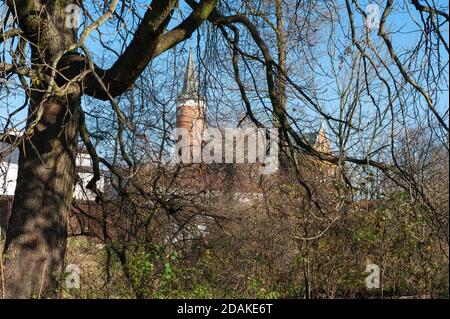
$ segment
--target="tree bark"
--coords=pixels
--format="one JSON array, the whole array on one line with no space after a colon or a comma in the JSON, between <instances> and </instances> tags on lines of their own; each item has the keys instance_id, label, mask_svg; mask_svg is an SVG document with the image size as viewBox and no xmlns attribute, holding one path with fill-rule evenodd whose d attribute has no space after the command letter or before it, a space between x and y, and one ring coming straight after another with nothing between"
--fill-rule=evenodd
<instances>
[{"instance_id":1,"label":"tree bark","mask_svg":"<svg viewBox=\"0 0 450 319\"><path fill-rule=\"evenodd\" d=\"M71 203L75 180L75 161L77 146L78 120L81 92L80 86L76 83L71 84L70 95L56 94L45 95L49 84L44 76L32 80L29 110L23 144L19 146L20 153L18 175L11 215L4 248L5 284L5 298L39 298L56 297L59 279L63 267L67 236L67 218ZM17 8L20 26L31 45L31 60L36 73L50 76L52 71L51 66L55 58L76 42L76 31L65 26L64 7L69 4L69 0L44 2L28 1ZM55 79L60 88L67 83L68 79L59 76ZM59 73L67 67L67 63L60 63L57 68Z\"/></svg>"},{"instance_id":2,"label":"tree bark","mask_svg":"<svg viewBox=\"0 0 450 319\"><path fill-rule=\"evenodd\" d=\"M43 127L38 127L29 140L20 148L19 165L19 171L12 210L5 245L5 253L7 257L5 263L5 290L7 298L34 298L57 297L58 280L63 268L67 234L67 218L71 203L75 179L75 160L77 145L79 97L72 97L65 101L53 99L44 103L45 113L41 121Z\"/></svg>"},{"instance_id":3,"label":"tree bark","mask_svg":"<svg viewBox=\"0 0 450 319\"><path fill-rule=\"evenodd\" d=\"M59 277L63 269L67 234L67 218L71 203L75 180L75 162L79 122L80 101L82 94L105 100L118 96L132 86L134 82L153 58L191 36L194 31L206 20L219 0L202 0L191 14L170 32L165 32L178 1L174 0L153 0L127 48L109 70L94 68L98 76L89 73L84 74L83 81L68 83L88 68L86 59L77 51L68 52L77 43L76 30L65 26L65 8L72 0L45 1L31 0L18 1L6 0L10 10L17 13L19 25L24 37L31 45L31 65L36 74L45 74L48 78L52 72L52 64L61 54L66 53L58 63L56 74L64 74L55 79L57 86L70 85L70 95L55 94L43 95L49 86L44 77L34 81L26 130L28 134L20 148L19 170L13 205L5 245L5 297L10 298L57 297ZM102 79L104 85L99 85L98 78ZM40 108L44 112L36 112Z\"/></svg>"},{"instance_id":4,"label":"tree bark","mask_svg":"<svg viewBox=\"0 0 450 319\"><path fill-rule=\"evenodd\" d=\"M286 90L287 83L286 82L286 78L284 74L286 71L287 43L287 35L284 29L284 23L283 0L276 0L275 3L276 27L276 38L278 62L279 67L283 72L279 71L276 79L276 83L279 99L280 108L282 112L286 112L287 99ZM288 170L291 165L291 161L295 161L295 159L290 157L289 153L290 149L285 132L282 128L279 117L275 116L274 123L279 129L279 157L280 167L284 170Z\"/></svg>"}]
</instances>

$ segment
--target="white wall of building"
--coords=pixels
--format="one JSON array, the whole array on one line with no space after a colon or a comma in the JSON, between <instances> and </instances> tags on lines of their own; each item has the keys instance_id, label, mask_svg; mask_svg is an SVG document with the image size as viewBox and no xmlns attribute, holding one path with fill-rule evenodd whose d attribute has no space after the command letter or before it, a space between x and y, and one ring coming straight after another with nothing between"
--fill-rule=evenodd
<instances>
[{"instance_id":1,"label":"white wall of building","mask_svg":"<svg viewBox=\"0 0 450 319\"><path fill-rule=\"evenodd\" d=\"M95 200L96 195L91 191L92 190L87 189L87 185L93 176L93 173L83 173L79 172L78 175L79 179L76 184L74 191L73 198L77 200L87 200L91 201ZM104 178L103 175L97 183L97 188L101 191L105 190L104 189Z\"/></svg>"},{"instance_id":2,"label":"white wall of building","mask_svg":"<svg viewBox=\"0 0 450 319\"><path fill-rule=\"evenodd\" d=\"M0 160L0 196L13 196L15 191L16 183L18 168L18 164L19 150L16 148L13 152L9 154L4 158ZM5 150L10 146L2 142L0 142L0 151Z\"/></svg>"},{"instance_id":3,"label":"white wall of building","mask_svg":"<svg viewBox=\"0 0 450 319\"><path fill-rule=\"evenodd\" d=\"M17 164L9 163L5 161L1 161L3 162L0 162L0 195L6 196L13 196L15 191L17 175L18 170L18 166Z\"/></svg>"},{"instance_id":4,"label":"white wall of building","mask_svg":"<svg viewBox=\"0 0 450 319\"><path fill-rule=\"evenodd\" d=\"M16 148L13 153L0 160L0 196L14 196L18 171L18 156L19 152ZM88 200L90 201L95 200L95 194L86 188L87 185L93 176L93 173L88 171L92 164L89 154L79 153L76 159L76 163L77 167L81 167L78 173L79 179L76 184L74 191L73 198L77 200ZM100 191L104 191L104 178L103 175L97 183L97 187ZM4 149L8 146L0 143L0 150Z\"/></svg>"}]
</instances>

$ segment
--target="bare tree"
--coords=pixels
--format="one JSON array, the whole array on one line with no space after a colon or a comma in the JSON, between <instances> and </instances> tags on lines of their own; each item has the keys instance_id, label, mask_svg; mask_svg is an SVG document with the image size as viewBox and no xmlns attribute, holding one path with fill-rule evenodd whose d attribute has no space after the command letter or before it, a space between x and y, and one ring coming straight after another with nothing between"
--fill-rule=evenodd
<instances>
[{"instance_id":1,"label":"bare tree","mask_svg":"<svg viewBox=\"0 0 450 319\"><path fill-rule=\"evenodd\" d=\"M369 199L384 200L399 190L406 193L416 212L421 214L442 244L442 252L448 261L448 203L443 198L448 192L448 183L439 182L443 190L437 194L433 182L439 172L449 173L442 167L448 152L448 105L445 100L448 89L448 5L445 1L391 0L378 4L367 1L347 0L343 2L309 0L259 1L255 0L109 1L98 6L96 1L76 1L77 7L70 1L4 0L0 43L3 51L0 62L2 101L8 114L2 117L3 141L11 128L23 129L23 135L0 152L2 157L16 147L20 148L19 173L5 249L6 297L41 297L54 296L62 268L65 249L67 216L71 204L75 177L74 161L79 136L89 152L94 165L94 177L87 186L101 199L102 195L96 188L102 166L117 177L117 190L124 195L127 210L150 204L143 210L168 213L174 209L166 203L176 200L176 196L164 198L153 190L161 188L160 169L148 179L158 185L148 190L136 176L148 157L161 168L162 154L170 140L167 136L171 120L167 118L172 93L162 99L157 93L158 80L143 73L161 55L170 55L174 66L181 51L171 50L197 32L198 54L210 99L209 109L219 123L223 115L236 114L236 126L248 118L256 127L279 127L284 150L291 161L287 184L294 184L313 205L309 210L320 222L302 226L295 238L305 256L313 253L315 233L324 234L349 210L350 202L370 193ZM300 162L314 163L312 170L321 174L321 168L331 166L338 172L337 190L329 204L320 191L320 181L303 171ZM311 144L309 131L317 130L320 122L328 130L331 148L324 150ZM66 26L76 8L81 8L83 23L80 29ZM152 125L154 150L147 151L146 128ZM166 85L175 91L176 72L167 72ZM406 45L398 44L404 32L417 34ZM306 271L304 277L309 286L305 293L308 298L313 292L310 273ZM162 114L162 123L152 123L149 110ZM17 89L21 90L21 101L10 104ZM129 214L133 221L142 220L141 214ZM26 111L26 123L21 122L18 115ZM101 148L109 150L108 157L99 155ZM164 172L164 179L174 173ZM190 207L185 197L183 204Z\"/></svg>"},{"instance_id":2,"label":"bare tree","mask_svg":"<svg viewBox=\"0 0 450 319\"><path fill-rule=\"evenodd\" d=\"M80 99L84 95L110 101L120 120L122 128L128 124L113 98L131 88L136 79L154 58L190 36L205 20L216 5L216 0L203 1L173 28L168 29L179 1L151 1L141 18L134 5L124 1L111 1L103 6L99 17L94 20L86 19L86 23L79 37L76 29L68 28L66 23L67 17L65 12L72 1L12 1L6 1L8 15L14 16L15 26L2 33L2 38L18 35L20 40L14 51L8 53L12 63L2 62L2 73L8 75L12 73L29 75L33 81L24 87L29 94L29 111L19 162L19 172L9 228L4 251L8 256L5 266L6 297L41 297L55 295L58 279L54 274L60 274L62 270L66 238L66 218L71 202L74 183L74 162L79 131L96 164L104 161L96 155L85 132ZM88 37L110 19L116 19L118 28L127 28L120 22L121 16L120 11L132 10L139 20L129 43L124 40L126 47L109 69L99 68L90 58ZM88 12L91 5L80 1L81 6ZM31 52L24 52L24 46L28 46Z\"/></svg>"}]
</instances>

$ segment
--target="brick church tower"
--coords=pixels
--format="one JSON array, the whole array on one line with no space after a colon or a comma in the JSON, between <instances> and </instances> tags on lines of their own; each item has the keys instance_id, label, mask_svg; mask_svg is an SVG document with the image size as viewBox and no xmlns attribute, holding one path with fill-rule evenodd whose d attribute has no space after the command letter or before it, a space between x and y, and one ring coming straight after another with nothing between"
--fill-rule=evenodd
<instances>
[{"instance_id":1,"label":"brick church tower","mask_svg":"<svg viewBox=\"0 0 450 319\"><path fill-rule=\"evenodd\" d=\"M184 77L182 92L178 97L176 101L177 102L176 119L176 128L184 128L189 130L190 134L190 139L189 144L191 148L191 154L195 153L194 149L200 149L201 145L201 138L200 140L194 136L195 132L202 134L205 127L205 111L206 101L205 97L201 95L199 88L199 83L198 74L194 62L192 51L190 51L187 65ZM194 131L194 125L198 125L197 126Z\"/></svg>"}]
</instances>

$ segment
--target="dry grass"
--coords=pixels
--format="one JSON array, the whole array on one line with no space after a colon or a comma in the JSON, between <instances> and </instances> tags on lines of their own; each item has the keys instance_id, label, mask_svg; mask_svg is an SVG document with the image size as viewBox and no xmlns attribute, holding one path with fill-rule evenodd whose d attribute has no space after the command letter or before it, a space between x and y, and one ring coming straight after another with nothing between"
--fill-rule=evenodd
<instances>
[{"instance_id":1,"label":"dry grass","mask_svg":"<svg viewBox=\"0 0 450 319\"><path fill-rule=\"evenodd\" d=\"M77 237L68 239L65 261L65 265L76 264L80 269L80 289L67 289L64 279L62 283L62 298L68 299L77 298L129 298L131 293L124 283L121 272L113 268L111 272L112 276L109 282L106 281L105 260L105 253L104 246L97 241L86 237Z\"/></svg>"}]
</instances>

